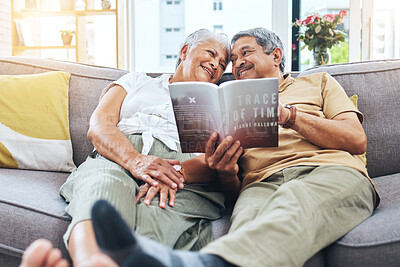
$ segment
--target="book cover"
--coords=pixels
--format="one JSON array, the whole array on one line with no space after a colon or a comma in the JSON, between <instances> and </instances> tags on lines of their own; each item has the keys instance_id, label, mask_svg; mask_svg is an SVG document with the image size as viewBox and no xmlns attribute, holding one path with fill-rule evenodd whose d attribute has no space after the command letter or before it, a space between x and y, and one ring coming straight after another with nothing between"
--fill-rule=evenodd
<instances>
[{"instance_id":1,"label":"book cover","mask_svg":"<svg viewBox=\"0 0 400 267\"><path fill-rule=\"evenodd\" d=\"M219 143L226 135L231 135L236 140L240 140L242 148L267 147L278 146L278 78L264 78L262 79L236 80L225 82L218 86L214 84L205 82L178 82L169 85L170 94L172 102L182 150L184 153L195 152L205 152L205 145L213 131L219 132Z\"/></svg>"}]
</instances>

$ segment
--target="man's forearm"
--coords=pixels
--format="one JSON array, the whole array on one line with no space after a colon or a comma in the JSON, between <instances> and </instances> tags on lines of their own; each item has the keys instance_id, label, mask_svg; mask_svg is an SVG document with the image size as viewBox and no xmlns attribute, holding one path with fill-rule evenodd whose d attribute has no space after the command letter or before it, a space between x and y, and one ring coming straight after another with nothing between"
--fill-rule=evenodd
<instances>
[{"instance_id":1,"label":"man's forearm","mask_svg":"<svg viewBox=\"0 0 400 267\"><path fill-rule=\"evenodd\" d=\"M352 154L361 154L365 152L366 148L366 137L361 125L358 120L356 113L352 112L348 112L340 114L333 119L327 119L318 117L302 112L298 112L295 124L293 125L292 129L296 131L303 136L309 141L322 148L340 149L341 150L347 151Z\"/></svg>"}]
</instances>

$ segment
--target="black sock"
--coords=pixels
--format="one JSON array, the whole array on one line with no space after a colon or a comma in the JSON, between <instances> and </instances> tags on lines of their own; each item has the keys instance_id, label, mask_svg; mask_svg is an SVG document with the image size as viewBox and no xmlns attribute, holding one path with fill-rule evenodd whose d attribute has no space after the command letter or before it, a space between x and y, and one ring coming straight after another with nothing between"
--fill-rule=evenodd
<instances>
[{"instance_id":1,"label":"black sock","mask_svg":"<svg viewBox=\"0 0 400 267\"><path fill-rule=\"evenodd\" d=\"M117 211L106 201L100 200L95 203L92 209L92 218L94 230L97 242L101 250L112 258L117 263L121 266L128 267L137 267L141 266L146 267L191 267L195 266L200 267L218 267L233 266L218 256L209 254L202 254L197 252L175 251L165 246L147 238L133 233Z\"/></svg>"}]
</instances>

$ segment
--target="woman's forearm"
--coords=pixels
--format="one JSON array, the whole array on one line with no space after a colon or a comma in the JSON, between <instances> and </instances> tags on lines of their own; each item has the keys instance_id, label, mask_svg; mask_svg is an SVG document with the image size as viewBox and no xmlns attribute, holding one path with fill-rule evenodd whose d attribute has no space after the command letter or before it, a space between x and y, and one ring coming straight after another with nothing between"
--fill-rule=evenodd
<instances>
[{"instance_id":1,"label":"woman's forearm","mask_svg":"<svg viewBox=\"0 0 400 267\"><path fill-rule=\"evenodd\" d=\"M91 126L89 130L87 135L96 150L103 156L115 162L125 168L125 169L129 170L130 166L130 162L133 158L139 154L139 153L134 147L131 143L119 130L115 125L109 125L99 124L93 127Z\"/></svg>"},{"instance_id":2,"label":"woman's forearm","mask_svg":"<svg viewBox=\"0 0 400 267\"><path fill-rule=\"evenodd\" d=\"M241 188L241 183L237 175L229 177L219 175L217 171L210 168L205 161L204 154L199 156L185 161L181 163L183 176L184 176L186 184L195 183L204 183L214 181L218 181L221 191L227 194L232 195L237 195Z\"/></svg>"},{"instance_id":3,"label":"woman's forearm","mask_svg":"<svg viewBox=\"0 0 400 267\"><path fill-rule=\"evenodd\" d=\"M120 131L117 127L119 120L121 107L127 93L121 86L115 85L108 90L102 97L98 106L90 118L90 126L87 135L97 151L105 157L117 163L123 167L129 170L130 161L139 154L138 153L129 141Z\"/></svg>"}]
</instances>

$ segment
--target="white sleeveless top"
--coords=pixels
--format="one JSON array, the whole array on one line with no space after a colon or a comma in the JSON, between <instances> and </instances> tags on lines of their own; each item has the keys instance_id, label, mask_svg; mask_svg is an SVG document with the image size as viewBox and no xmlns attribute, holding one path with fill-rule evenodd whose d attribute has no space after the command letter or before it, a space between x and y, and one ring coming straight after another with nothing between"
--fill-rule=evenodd
<instances>
[{"instance_id":1,"label":"white sleeveless top","mask_svg":"<svg viewBox=\"0 0 400 267\"><path fill-rule=\"evenodd\" d=\"M148 77L144 71L139 73L128 73L106 87L108 88L114 85L119 85L125 89L127 94L122 104L119 121L117 127L124 135L135 134L142 134L143 144L142 154L148 154L155 138L157 138L172 150L177 151L177 143L179 143L179 139L168 86L169 82L170 74L164 74L156 78Z\"/></svg>"}]
</instances>

